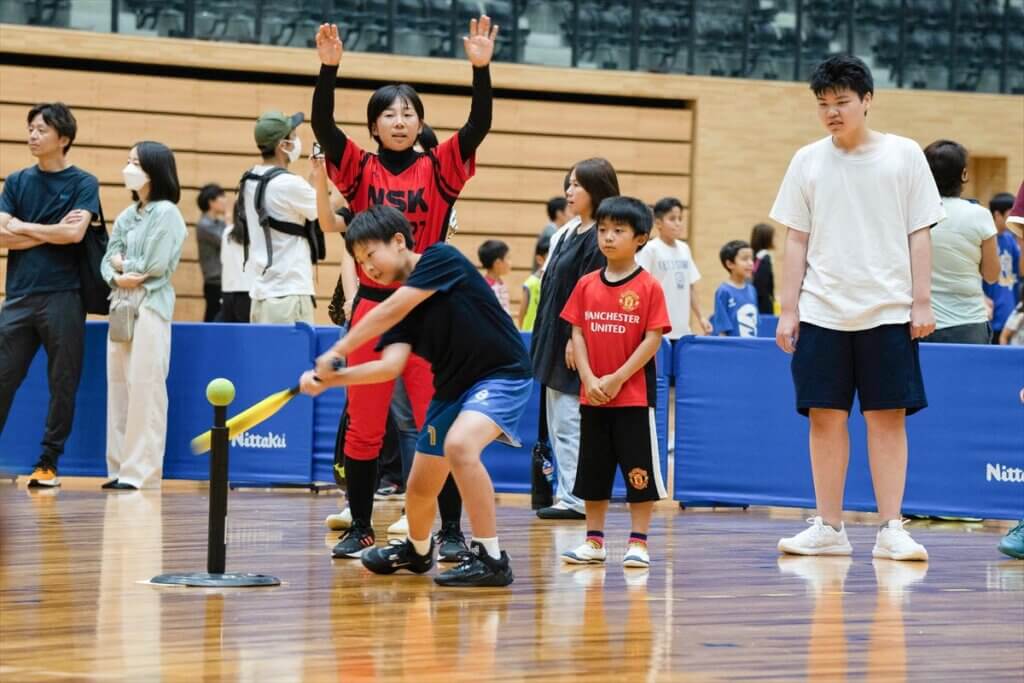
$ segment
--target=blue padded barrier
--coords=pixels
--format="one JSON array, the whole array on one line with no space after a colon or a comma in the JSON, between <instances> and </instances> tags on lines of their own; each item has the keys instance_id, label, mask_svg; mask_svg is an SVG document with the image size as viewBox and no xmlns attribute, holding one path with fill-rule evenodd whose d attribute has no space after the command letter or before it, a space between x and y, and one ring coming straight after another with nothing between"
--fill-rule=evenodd
<instances>
[{"instance_id":1,"label":"blue padded barrier","mask_svg":"<svg viewBox=\"0 0 1024 683\"><path fill-rule=\"evenodd\" d=\"M262 326L176 323L172 326L172 351L168 384L169 406L164 478L208 479L209 457L192 455L189 448L190 439L211 427L213 410L205 398L205 385L215 377L228 377L236 386L236 398L228 412L230 417L273 392L293 386L303 370L311 366L314 349L313 329L308 326ZM313 402L300 395L279 413L232 444L229 476L233 480L268 482L306 482L311 481ZM106 322L87 322L85 369L79 391L73 430L59 464L62 475L105 476L106 374ZM0 469L15 474L28 473L37 456L48 400L44 354L40 351L18 393L0 443Z\"/></svg>"},{"instance_id":2,"label":"blue padded barrier","mask_svg":"<svg viewBox=\"0 0 1024 683\"><path fill-rule=\"evenodd\" d=\"M675 498L683 502L701 501L814 508L814 498L808 452L808 422L796 413L794 392L789 367L790 359L769 340L690 337L674 349L677 372L675 474ZM1017 519L1024 515L1024 409L1017 396L1024 384L1024 348L921 344L921 359L930 407L907 419L910 454L904 508L907 513ZM876 509L867 461L865 424L856 405L850 421L851 453L844 508L869 511Z\"/></svg>"},{"instance_id":3,"label":"blue padded barrier","mask_svg":"<svg viewBox=\"0 0 1024 683\"><path fill-rule=\"evenodd\" d=\"M344 388L336 388L325 392L315 399L314 404L312 466L312 476L315 481L333 482L333 466L335 445L340 417L346 403L346 392ZM319 326L315 329L317 357L329 349L338 339L341 333L341 328L334 326Z\"/></svg>"}]
</instances>

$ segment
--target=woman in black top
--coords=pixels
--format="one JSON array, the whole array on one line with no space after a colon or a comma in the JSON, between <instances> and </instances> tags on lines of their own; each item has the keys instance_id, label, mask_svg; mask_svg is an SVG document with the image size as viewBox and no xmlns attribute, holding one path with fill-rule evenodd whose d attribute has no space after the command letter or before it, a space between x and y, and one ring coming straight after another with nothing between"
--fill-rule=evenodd
<instances>
[{"instance_id":1,"label":"woman in black top","mask_svg":"<svg viewBox=\"0 0 1024 683\"><path fill-rule=\"evenodd\" d=\"M774 305L775 301L774 292L774 280L772 266L771 252L774 248L774 229L770 224L760 223L753 227L750 241L755 257L753 284L757 293L759 315L775 315Z\"/></svg>"},{"instance_id":2,"label":"woman in black top","mask_svg":"<svg viewBox=\"0 0 1024 683\"><path fill-rule=\"evenodd\" d=\"M568 206L576 216L552 238L549 259L546 264L531 345L532 365L535 379L545 386L545 403L549 435L557 464L558 478L556 494L560 502L538 511L538 516L545 519L584 519L583 502L572 495L579 453L579 404L580 382L571 353L571 325L559 317L576 284L583 275L605 266L606 259L599 249L593 215L604 198L620 195L617 177L612 165L603 158L592 158L577 163L572 169L567 194Z\"/></svg>"}]
</instances>

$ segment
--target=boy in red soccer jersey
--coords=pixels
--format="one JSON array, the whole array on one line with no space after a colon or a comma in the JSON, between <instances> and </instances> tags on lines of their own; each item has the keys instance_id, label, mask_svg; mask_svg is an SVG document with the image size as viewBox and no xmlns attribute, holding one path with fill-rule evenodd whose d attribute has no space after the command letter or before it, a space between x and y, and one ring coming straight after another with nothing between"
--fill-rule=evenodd
<instances>
[{"instance_id":1,"label":"boy in red soccer jersey","mask_svg":"<svg viewBox=\"0 0 1024 683\"><path fill-rule=\"evenodd\" d=\"M421 152L414 148L424 132L424 105L415 90L407 84L386 85L374 92L367 105L367 128L378 146L376 154L363 149L334 124L336 77L344 49L336 25L321 24L315 40L321 64L312 103L312 127L324 154L328 177L344 196L355 215L373 206L384 205L398 209L412 226L412 236L417 254L445 239L455 201L468 180L475 174L475 152L491 128L492 94L489 66L499 28L486 16L470 21L469 33L462 41L473 70L472 102L467 122L451 137L435 147ZM353 386L348 395L348 425L344 447L347 493L351 510L351 525L332 552L334 558L357 558L376 541L371 522L374 494L377 487L377 464L394 387L393 379L376 385ZM467 547L460 529L461 501L453 480L449 478L438 501L441 509L440 554L442 562L454 562ZM403 369L402 379L417 426L422 426L432 394L432 379L428 362L413 354ZM399 288L397 283L383 287L358 269L359 284L351 318L352 327ZM380 359L374 339L352 352L348 358L349 367Z\"/></svg>"},{"instance_id":2,"label":"boy in red soccer jersey","mask_svg":"<svg viewBox=\"0 0 1024 683\"><path fill-rule=\"evenodd\" d=\"M582 545L561 555L567 564L599 564L605 562L604 525L617 465L624 475L633 527L622 563L629 568L648 568L647 534L654 503L667 495L660 470L654 417L656 395L655 360L663 335L672 329L663 291L657 280L635 262L636 252L647 242L652 226L651 212L642 201L629 197L612 197L602 201L596 212L599 246L607 261L606 268L587 274L579 281L560 316L573 325L572 342L581 383L580 459L573 494L585 501L588 536Z\"/></svg>"}]
</instances>

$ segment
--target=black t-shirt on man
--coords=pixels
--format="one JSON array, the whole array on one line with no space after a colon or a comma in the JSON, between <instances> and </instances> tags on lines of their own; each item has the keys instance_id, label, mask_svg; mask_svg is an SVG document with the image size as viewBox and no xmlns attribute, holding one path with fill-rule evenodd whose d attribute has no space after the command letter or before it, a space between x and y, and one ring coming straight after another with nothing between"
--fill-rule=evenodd
<instances>
[{"instance_id":1,"label":"black t-shirt on man","mask_svg":"<svg viewBox=\"0 0 1024 683\"><path fill-rule=\"evenodd\" d=\"M531 379L530 361L525 346L509 315L502 309L492 290L473 265L455 248L442 242L426 248L404 286L436 292L412 310L406 318L382 336L379 348L396 343L411 344L413 352L430 362L434 376L435 400L454 401L482 379Z\"/></svg>"},{"instance_id":2,"label":"black t-shirt on man","mask_svg":"<svg viewBox=\"0 0 1024 683\"><path fill-rule=\"evenodd\" d=\"M42 172L37 165L12 173L5 181L0 201L0 211L25 222L46 225L58 224L70 212L77 209L88 211L95 217L99 211L98 180L92 175L72 165L59 172ZM10 250L8 256L6 282L6 297L13 298L26 295L76 290L81 288L79 272L80 248L78 244L57 245L43 244L29 249Z\"/></svg>"}]
</instances>

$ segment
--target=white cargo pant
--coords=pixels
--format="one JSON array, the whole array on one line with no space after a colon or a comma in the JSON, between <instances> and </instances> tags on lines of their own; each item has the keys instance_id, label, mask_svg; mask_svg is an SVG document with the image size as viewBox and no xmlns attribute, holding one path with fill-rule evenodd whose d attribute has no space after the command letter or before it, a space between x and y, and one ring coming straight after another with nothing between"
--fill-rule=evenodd
<instances>
[{"instance_id":1,"label":"white cargo pant","mask_svg":"<svg viewBox=\"0 0 1024 683\"><path fill-rule=\"evenodd\" d=\"M168 398L166 384L169 368L172 324L144 305L139 310L132 341L121 343L108 340L107 355L108 401L107 428L107 462L108 476L140 488L160 487L166 439Z\"/></svg>"}]
</instances>

